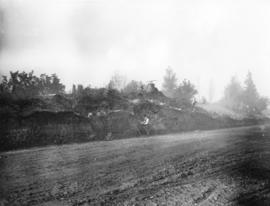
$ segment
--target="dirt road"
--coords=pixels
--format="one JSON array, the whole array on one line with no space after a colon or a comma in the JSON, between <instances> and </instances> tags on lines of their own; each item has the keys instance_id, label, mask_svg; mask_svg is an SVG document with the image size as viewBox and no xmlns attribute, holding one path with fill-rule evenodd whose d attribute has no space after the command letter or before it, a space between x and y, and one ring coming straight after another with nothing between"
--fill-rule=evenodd
<instances>
[{"instance_id":1,"label":"dirt road","mask_svg":"<svg viewBox=\"0 0 270 206\"><path fill-rule=\"evenodd\" d=\"M248 127L210 131L198 131L181 134L166 135L144 138L139 138L102 142L97 142L59 146L55 146L1 153L0 164L0 204L7 205L270 205L270 126L265 126Z\"/></svg>"}]
</instances>

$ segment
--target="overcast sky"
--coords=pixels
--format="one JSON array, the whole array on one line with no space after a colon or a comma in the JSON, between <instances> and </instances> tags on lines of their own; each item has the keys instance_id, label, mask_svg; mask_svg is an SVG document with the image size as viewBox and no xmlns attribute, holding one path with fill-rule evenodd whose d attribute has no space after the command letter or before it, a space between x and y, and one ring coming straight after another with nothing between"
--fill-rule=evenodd
<instances>
[{"instance_id":1,"label":"overcast sky","mask_svg":"<svg viewBox=\"0 0 270 206\"><path fill-rule=\"evenodd\" d=\"M159 87L162 83L162 78L169 64L176 72L179 80L186 78L191 80L197 87L203 96L208 97L210 81L215 88L215 97L219 98L225 86L232 75L238 75L240 80L244 79L248 70L252 72L259 92L270 97L270 88L269 84L270 72L270 2L257 0L251 1L246 0L206 1L195 0L175 1L113 0L0 0L0 74L8 74L9 70L34 70L37 74L46 73L57 73L65 84L70 88L72 83L81 83L85 85L104 86L115 72L126 76L128 80L132 79L146 81L155 80Z\"/></svg>"}]
</instances>

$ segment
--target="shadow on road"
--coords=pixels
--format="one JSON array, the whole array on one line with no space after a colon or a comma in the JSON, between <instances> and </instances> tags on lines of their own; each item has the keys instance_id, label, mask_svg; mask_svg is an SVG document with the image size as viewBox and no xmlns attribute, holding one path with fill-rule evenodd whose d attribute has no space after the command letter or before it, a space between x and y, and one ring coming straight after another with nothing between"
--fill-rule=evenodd
<instances>
[{"instance_id":1,"label":"shadow on road","mask_svg":"<svg viewBox=\"0 0 270 206\"><path fill-rule=\"evenodd\" d=\"M240 167L238 171L243 177L247 183L243 182L242 185L243 188L250 187L251 191L247 192L243 192L240 190L236 200L237 204L238 205L243 206L266 205L270 205L270 195L269 197L270 189L270 170L266 168L263 168L263 165L260 165L260 163L253 159L251 160L243 163ZM260 183L260 187L251 188L258 183L259 185ZM253 184L251 185L248 184Z\"/></svg>"},{"instance_id":2,"label":"shadow on road","mask_svg":"<svg viewBox=\"0 0 270 206\"><path fill-rule=\"evenodd\" d=\"M244 139L243 144L240 150L242 150L243 156L246 156L245 160L241 162L237 166L236 172L236 176L240 177L240 186L239 191L235 200L236 205L245 206L263 206L270 205L270 165L269 161L270 157L270 153L267 151L270 151L270 133L269 129L257 129L259 130L252 131L247 135L243 137Z\"/></svg>"}]
</instances>

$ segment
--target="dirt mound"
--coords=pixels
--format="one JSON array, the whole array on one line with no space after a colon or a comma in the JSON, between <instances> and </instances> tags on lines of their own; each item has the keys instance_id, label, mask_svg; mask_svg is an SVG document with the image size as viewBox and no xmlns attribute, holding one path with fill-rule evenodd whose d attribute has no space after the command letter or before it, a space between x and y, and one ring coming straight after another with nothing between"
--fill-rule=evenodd
<instances>
[{"instance_id":1,"label":"dirt mound","mask_svg":"<svg viewBox=\"0 0 270 206\"><path fill-rule=\"evenodd\" d=\"M259 123L255 119L235 120L228 116L215 116L201 108L182 108L175 106L170 103L170 99L166 97L155 88L150 87L142 97L132 100L126 99L117 92L113 90L98 90L95 99L90 95L82 97L75 108L71 98L59 95L54 95L47 99L27 99L23 100L5 99L0 99L0 135L1 137L0 142L2 150L51 144L57 144L98 140L108 140L133 137L137 136L159 134L178 132L193 130L202 130L254 124ZM149 125L143 127L142 122L145 114L149 120ZM94 111L88 118L89 111ZM102 115L98 115L102 112Z\"/></svg>"}]
</instances>

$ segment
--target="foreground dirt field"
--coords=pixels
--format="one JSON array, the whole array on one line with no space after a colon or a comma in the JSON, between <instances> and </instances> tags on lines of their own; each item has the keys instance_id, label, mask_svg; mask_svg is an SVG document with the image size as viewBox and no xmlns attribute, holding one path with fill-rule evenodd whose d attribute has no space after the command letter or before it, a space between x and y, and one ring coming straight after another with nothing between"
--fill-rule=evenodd
<instances>
[{"instance_id":1,"label":"foreground dirt field","mask_svg":"<svg viewBox=\"0 0 270 206\"><path fill-rule=\"evenodd\" d=\"M270 127L266 126L247 127L209 131L197 131L188 133L167 135L151 137L111 141L48 147L1 153L0 164L0 204L7 205L270 205Z\"/></svg>"}]
</instances>

